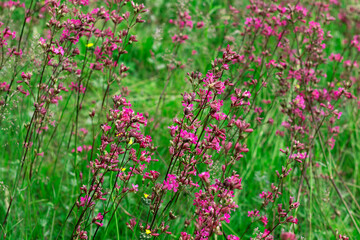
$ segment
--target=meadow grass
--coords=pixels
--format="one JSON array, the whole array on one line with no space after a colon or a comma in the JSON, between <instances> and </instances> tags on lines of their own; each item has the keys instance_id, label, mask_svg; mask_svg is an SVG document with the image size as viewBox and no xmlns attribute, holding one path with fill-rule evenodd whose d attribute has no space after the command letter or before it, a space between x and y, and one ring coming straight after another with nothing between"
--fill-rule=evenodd
<instances>
[{"instance_id":1,"label":"meadow grass","mask_svg":"<svg viewBox=\"0 0 360 240\"><path fill-rule=\"evenodd\" d=\"M58 104L62 108L50 107L58 124L56 128L50 128L46 134L35 140L42 143L41 148L36 151L46 153L40 164L35 152L29 153L29 159L36 162L33 177L20 174L18 170L23 150L22 145L27 131L24 125L30 121L33 103L30 98L18 98L10 95L9 106L4 112L0 137L0 220L5 216L11 194L12 187L18 177L25 180L16 188L17 194L8 219L3 239L70 239L73 224L79 216L76 212L70 215L67 224L63 224L78 195L81 184L78 176L81 170L85 176L91 175L87 167L91 152L72 153L75 139L71 133L75 130L74 120L76 116L76 93L69 94ZM106 105L110 106L111 96L122 93L122 87L127 87L129 91L127 99L131 101L133 109L138 112L148 113L150 121L144 130L146 135L150 133L157 148L156 156L160 161L149 165L161 173L166 171L170 157L168 145L171 139L167 127L171 125L174 117L181 117L182 111L180 92L192 90L186 78L186 72L197 71L204 73L211 68L211 60L219 56L219 47L225 48L230 41L223 40L227 30L223 22L229 17L223 9L228 9L230 4L244 11L248 1L222 1L218 0L188 1L187 7L194 19L205 22L204 28L191 32L189 41L181 47L176 56L177 61L184 63L184 67L169 71L166 65L173 62L172 52L173 48L171 37L174 32L174 27L168 24L169 19L176 17L177 1L156 0L143 2L150 11L146 16L147 22L134 30L139 41L127 49L128 53L120 61L129 67L128 76L118 84L114 84L107 95ZM359 234L348 211L360 226L360 210L353 199L360 200L359 161L360 157L359 132L359 113L357 103L353 101L342 108L343 114L337 125L342 126L333 150L324 147L320 140L316 142L313 152L313 161L318 162L320 167L315 168L310 165L299 196L300 207L295 214L300 224L285 225L277 230L277 237L282 230L295 232L307 239L334 239L337 232L347 235L352 239L360 239ZM262 124L255 129L256 133L248 136L246 142L250 153L237 163L235 170L241 175L243 190L237 192L234 198L239 207L231 217L231 223L223 223L223 230L228 234L240 235L248 226L249 220L246 212L260 206L262 201L259 197L259 193L277 179L275 171L280 169L284 164L285 158L279 149L287 146L287 139L275 134L282 122L286 120L277 107L281 103L276 99L272 99L275 106L267 112L264 123L272 116L274 124ZM132 232L124 224L134 217L146 219L149 206L142 201L140 196L151 191L152 186L144 186L136 195L125 198L115 215L115 219L101 231L101 239L142 239L137 231ZM79 114L79 129L83 127L89 130L88 134L77 138L78 145L90 145L106 114L94 117L94 126L87 115L94 108L99 109L106 87L106 75L98 72L93 75L94 81L89 85L86 99ZM172 224L170 230L182 229L185 220L195 208L192 203L191 193L184 191L179 196L179 202L173 210L179 216ZM326 49L328 55L345 46L343 40L350 30L346 29L343 24L336 22L327 27L334 37ZM300 169L295 168L293 174L288 178L280 201L286 201L291 196L296 196L299 183ZM29 33L26 43L36 48L37 36L42 33L45 25L41 22L32 26L32 30L25 30L25 35ZM17 69L26 72L35 70L29 59ZM11 15L10 26L16 27L16 19L21 17L21 11L16 11ZM12 68L2 69L2 81L12 77ZM268 99L272 90L271 86L259 94L261 99ZM167 89L157 113L157 103L168 80ZM320 178L322 173L325 177L328 172L332 173L335 187L328 178ZM331 78L333 65L324 66L329 78ZM179 235L172 234L161 239L179 239ZM219 171L221 165L214 164L213 172ZM4 22L7 17L3 8L1 18ZM244 237L249 240L253 232L249 231ZM194 226L190 225L186 232L193 232ZM235 42L241 37L234 31ZM341 8L345 8L350 2L343 2ZM96 138L95 145L100 146L100 139ZM255 118L248 118L248 122L255 123ZM107 176L111 179L115 179L115 173ZM81 52L85 49L86 41L83 42ZM213 239L226 239L222 235ZM109 219L104 219L105 227ZM92 225L90 232L95 231ZM141 183L140 177L136 182ZM32 57L36 57L36 51ZM31 3L27 0L26 5Z\"/></svg>"}]
</instances>

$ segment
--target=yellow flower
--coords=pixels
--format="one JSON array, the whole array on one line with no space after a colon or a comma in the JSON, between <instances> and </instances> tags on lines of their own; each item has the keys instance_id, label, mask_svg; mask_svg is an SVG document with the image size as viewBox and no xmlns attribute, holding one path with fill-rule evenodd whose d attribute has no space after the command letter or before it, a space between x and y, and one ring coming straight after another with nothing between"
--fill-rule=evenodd
<instances>
[{"instance_id":1,"label":"yellow flower","mask_svg":"<svg viewBox=\"0 0 360 240\"><path fill-rule=\"evenodd\" d=\"M144 197L147 198L148 198L149 195L148 194L144 194Z\"/></svg>"},{"instance_id":2,"label":"yellow flower","mask_svg":"<svg viewBox=\"0 0 360 240\"><path fill-rule=\"evenodd\" d=\"M91 47L95 44L92 43L90 43L85 46L87 47Z\"/></svg>"},{"instance_id":3,"label":"yellow flower","mask_svg":"<svg viewBox=\"0 0 360 240\"><path fill-rule=\"evenodd\" d=\"M146 234L151 234L151 231L147 229L146 228L146 232L145 230Z\"/></svg>"}]
</instances>

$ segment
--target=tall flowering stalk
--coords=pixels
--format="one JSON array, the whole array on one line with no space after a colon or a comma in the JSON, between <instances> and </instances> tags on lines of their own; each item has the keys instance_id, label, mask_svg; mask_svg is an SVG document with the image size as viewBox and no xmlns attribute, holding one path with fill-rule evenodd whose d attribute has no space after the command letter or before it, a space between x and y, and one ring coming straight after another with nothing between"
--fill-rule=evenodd
<instances>
[{"instance_id":1,"label":"tall flowering stalk","mask_svg":"<svg viewBox=\"0 0 360 240\"><path fill-rule=\"evenodd\" d=\"M184 69L187 64L178 60L180 54L184 48L182 45L186 44L190 44L191 39L189 37L194 33L190 32L194 29L200 29L204 27L204 21L195 22L193 17L190 14L187 4L183 3L179 3L177 6L176 19L169 19L169 24L174 26L175 32L171 38L172 42L170 59L167 65L168 70L164 86L162 91L160 95L156 106L155 115L157 121L154 126L155 126L159 120L159 108L162 102L164 102L167 93L167 89L174 74L176 69Z\"/></svg>"},{"instance_id":2,"label":"tall flowering stalk","mask_svg":"<svg viewBox=\"0 0 360 240\"><path fill-rule=\"evenodd\" d=\"M233 201L234 191L242 188L240 175L231 170L232 166L243 157L243 153L249 151L241 140L243 135L253 131L246 122L242 120L241 116L232 114L237 109L246 108L249 104L250 93L245 90L236 89L231 101L227 101L227 105L223 106L224 102L220 99L226 88L233 84L227 79L222 79L229 68L228 63L240 57L228 47L224 52L223 57L215 60L211 70L203 77L201 73L194 73L188 74L190 83L193 91L183 93L183 115L181 119L175 117L173 126L169 126L171 137L170 154L171 158L163 181L154 185L154 190L150 197L151 201L150 209L152 217L148 218L147 225L142 228L153 236L158 236L164 233L161 226L168 220L174 219L171 214L171 209L177 202L181 193L185 191L191 191L194 195L193 205L195 206L195 215L188 221L187 226L194 220L195 228L194 235L195 239L203 239L221 232L221 221L229 222L230 214L239 206ZM239 137L233 142L228 142L227 137L234 133ZM221 172L211 173L214 166L220 166ZM183 231L181 239L187 239L191 236Z\"/></svg>"},{"instance_id":3,"label":"tall flowering stalk","mask_svg":"<svg viewBox=\"0 0 360 240\"><path fill-rule=\"evenodd\" d=\"M262 207L248 212L253 221L245 231L242 236L249 230L252 224L259 221L268 226L268 218L270 214L266 217L266 208L271 202L271 212L276 202L283 198L284 179L295 169L299 168L300 172L296 198L300 199L304 183L307 178L307 170L313 166L312 160L316 141L320 144L322 152L329 168L329 176L332 180L334 172L334 163L329 163L324 148L326 143L332 150L339 128L333 124L341 117L342 112L335 107L343 102L356 98L350 91L353 68L356 63L358 53L355 58L346 60L345 68L339 68L345 54L349 54L355 49L350 46L344 49L341 54L332 52L329 57L324 54L328 42L332 37L330 32L325 32L322 27L336 19L329 14L329 5L319 3L315 3L311 11L297 1L289 5L270 3L263 1L252 1L248 7L251 17L246 19L242 41L250 40L250 47L255 43L264 47L260 53L253 47L249 48L242 57L246 70L251 73L245 75L245 71L240 69L240 78L250 78L251 82L246 80L245 85L253 85L254 99L258 96L258 91L271 83L275 91L270 92L272 99L280 99L280 111L287 116L287 120L280 124L288 130L290 136L288 148L279 150L286 155L282 170L277 172L279 183L272 183L271 191L264 191L259 195L263 200ZM290 222L297 224L298 220L292 216L283 221L289 212L284 211L280 203L272 225L262 233L255 233L257 239L272 238L272 234L276 227L283 223ZM329 77L326 73L326 62L332 62L332 72ZM254 109L259 115L264 111L254 105ZM273 35L276 45L268 46ZM353 223L358 228L352 214L348 211ZM255 120L261 125L263 118L259 117ZM239 11L232 7L231 11L236 15ZM313 14L317 14L315 20L309 19ZM263 79L259 87L257 78ZM278 134L284 136L284 132L279 130ZM343 81L337 80L338 75ZM272 102L262 101L267 104ZM328 139L323 139L325 134ZM256 52L261 56L255 56ZM255 69L250 69L253 65ZM273 124L273 119L269 122Z\"/></svg>"},{"instance_id":4,"label":"tall flowering stalk","mask_svg":"<svg viewBox=\"0 0 360 240\"><path fill-rule=\"evenodd\" d=\"M75 131L75 157L74 164L76 169L77 164L76 158L79 151L78 134L78 125L81 108L94 71L106 72L108 76L107 85L102 102L103 107L111 85L111 84L126 76L127 67L119 63L121 56L127 53L126 48L137 40L135 35L131 35L130 31L139 23L145 22L141 18L141 14L147 11L143 5L128 1L106 1L106 7L102 6L91 9L87 8L89 1L71 1L64 3L54 0L48 0L42 7L36 9L41 11L47 18L47 35L39 38L37 44L38 58L34 60L33 71L22 72L19 77L15 67L19 64L16 59L14 74L9 84L5 82L1 83L1 90L5 92L5 96L1 102L1 106L3 113L8 106L9 95L20 93L29 98L33 105L33 110L30 122L25 124L26 130L25 138L22 144L22 149L21 159L5 216L3 222L4 227L6 223L19 185L27 176L30 182L34 174L39 171L44 152L40 152L44 145L45 134L50 127L55 127L49 139L52 140L66 109L66 104L59 119L55 119L54 112L60 102L69 91L67 103L74 94L75 96L73 128L70 132ZM25 16L24 23L17 48L9 48L8 57L21 57L22 53L20 46L21 39L25 26L28 21L28 15L34 5L32 0L28 12ZM3 51L9 37L15 38L16 33L5 27L1 41ZM16 90L11 89L18 77ZM84 49L80 40L85 40L86 44ZM2 64L6 64L7 59L2 58ZM79 11L79 8L85 8L85 11ZM132 10L131 14L124 9ZM76 80L68 82L69 78ZM102 28L96 27L101 23ZM80 49L86 50L83 53Z\"/></svg>"},{"instance_id":5,"label":"tall flowering stalk","mask_svg":"<svg viewBox=\"0 0 360 240\"><path fill-rule=\"evenodd\" d=\"M90 224L94 224L98 227L93 234L94 239L99 229L103 225L104 218L108 217L110 222L122 201L127 195L138 192L138 186L135 181L138 176L156 180L158 173L147 169L150 162L158 160L152 158L153 154L151 150L154 149L151 137L143 135L140 128L147 125L147 121L142 114L135 113L130 104L126 99L119 95L113 97L114 104L107 115L107 122L102 125L101 143L98 150L97 158L91 161L88 166L91 172L88 184L84 184L80 187L81 193L76 204L78 208L79 216L74 227L72 238L79 239L88 239L88 234L87 229ZM113 182L109 181L108 175L114 175Z\"/></svg>"}]
</instances>

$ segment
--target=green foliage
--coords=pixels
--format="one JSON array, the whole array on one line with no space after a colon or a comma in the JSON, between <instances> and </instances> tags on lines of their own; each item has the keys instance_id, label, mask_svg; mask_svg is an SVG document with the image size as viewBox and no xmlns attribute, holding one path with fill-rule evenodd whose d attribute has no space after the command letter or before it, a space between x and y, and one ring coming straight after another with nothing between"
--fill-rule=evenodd
<instances>
[{"instance_id":1,"label":"green foliage","mask_svg":"<svg viewBox=\"0 0 360 240\"><path fill-rule=\"evenodd\" d=\"M219 55L218 46L225 47L229 42L223 39L227 35L224 20L228 17L223 10L228 8L230 3L245 10L246 1L223 1L219 0L189 1L188 8L194 20L205 22L205 28L191 33L190 44L183 45L175 58L186 67L172 71L164 100L160 104L160 112L156 112L157 103L169 75L167 66L171 61L173 28L167 22L176 16L176 9L180 4L176 1L156 0L143 2L150 10L146 23L134 31L139 42L127 49L128 53L120 61L130 68L128 75L120 84L113 84L108 96L121 93L124 85L131 91L127 99L132 102L133 109L139 112L147 112L153 120L144 131L152 135L154 144L160 147L156 151L159 161L151 169L166 169L169 156L168 146L171 138L166 127L172 124L172 119L182 113L180 93L191 88L186 79L186 72L197 71L204 73L212 66L210 60ZM42 164L35 169L36 173L31 180L22 182L18 189L18 197L13 207L6 231L9 236L5 239L56 239L66 217L78 195L78 190L81 183L78 177L79 169L87 169L89 153L79 153L75 163L75 154L71 152L74 145L71 133L75 129L71 123L74 118L74 112L68 109L60 113L56 108L52 109L60 123L53 137L48 136L41 140L46 143L38 152L46 152ZM232 234L244 232L249 222L247 212L261 205L259 194L261 189L267 189L277 177L275 171L281 168L285 160L278 150L286 146L284 140L274 133L284 120L283 116L273 108L268 115L275 116L273 125L267 124L256 129L257 133L249 136L247 143L250 153L237 166L236 171L242 175L243 190L236 195L235 199L239 206L230 223L223 226L225 232ZM303 187L304 194L300 195L301 208L296 212L300 222L299 226L286 226L283 230L305 233L305 239L334 239L333 230L359 240L359 235L353 225L341 200L332 186L326 180L317 177L322 173L326 174L329 170L324 160L321 147L317 144L314 157L319 160L319 168L308 170L315 173ZM347 106L340 121L341 133L333 150L325 150L325 154L343 178L344 182L335 177L335 183L341 187L341 192L359 225L360 211L344 187L344 183L356 199L360 199L360 171L359 167L360 151L359 113L355 100L352 105ZM0 141L0 221L6 213L11 187L14 183L22 152L21 144L25 138L26 130L22 125L29 122L31 117L30 107L32 103L23 100L11 101L11 108L5 113L6 119L1 126ZM124 225L131 217L125 209L135 209L135 217L146 219L150 201L143 197L139 197L140 201L130 198L123 202L110 225L106 230L105 239L151 239L148 235L138 232L134 234ZM85 103L81 112L81 119L87 119L87 114L94 108L99 108L106 86L105 76L97 72L94 77L98 80L89 85L89 100ZM334 37L328 50L328 55L337 49L344 47L343 38L349 33L341 23L335 23L328 29ZM175 220L171 225L183 229L186 210L192 203L189 197L185 194L180 197L182 202L174 212L182 217ZM28 44L36 44L36 33L42 33L44 27L43 22L33 26L34 31L27 36ZM82 144L92 142L93 130L90 122L80 122L79 127L88 127L89 135L79 139ZM20 9L11 14L10 26L15 26L23 15ZM76 106L76 98L70 95L69 99L63 99L60 105ZM35 67L28 63L21 66L21 71L33 71ZM289 178L286 185L299 184L298 179ZM84 54L87 42L81 38L82 46L79 51ZM63 232L59 239L69 239L69 232ZM2 77L8 79L12 72L8 70ZM8 17L4 11L0 11L3 21ZM332 78L332 68L328 67L327 75ZM74 222L77 216L71 215L68 222ZM169 235L167 239L178 239L179 236ZM149 187L138 195L151 192ZM240 36L234 34L235 41L240 41ZM70 83L73 76L69 75L66 81ZM83 170L85 176L89 175L88 170ZM282 199L290 198L287 193ZM265 91L262 98L267 100ZM35 160L34 152L30 157ZM291 192L293 197L298 192ZM250 232L246 238L252 237ZM192 50L198 51L193 55ZM190 233L194 229L187 229Z\"/></svg>"}]
</instances>

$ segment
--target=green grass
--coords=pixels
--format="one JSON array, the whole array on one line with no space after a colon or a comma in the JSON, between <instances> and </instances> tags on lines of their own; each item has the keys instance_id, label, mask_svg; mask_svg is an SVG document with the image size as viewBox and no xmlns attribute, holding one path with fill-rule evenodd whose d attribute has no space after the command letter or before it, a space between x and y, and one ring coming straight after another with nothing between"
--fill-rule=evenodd
<instances>
[{"instance_id":1,"label":"green grass","mask_svg":"<svg viewBox=\"0 0 360 240\"><path fill-rule=\"evenodd\" d=\"M205 28L190 32L190 40L179 49L176 59L185 64L185 69L175 69L170 77L165 99L161 104L159 112L156 116L156 105L168 76L167 64L172 51L171 37L176 29L167 21L176 16L177 1L155 0L157 1L144 1L150 12L147 16L148 22L136 28L135 33L139 41L128 49L128 53L120 60L131 69L119 85L113 84L108 96L120 93L123 86L129 87L130 93L127 99L131 101L134 111L145 112L155 120L144 129L146 134L150 133L157 148L157 156L161 160L150 167L164 173L170 156L168 149L170 138L167 127L172 124L172 118L182 115L181 92L192 90L186 79L186 72L199 71L205 74L211 66L211 61L220 53L216 50L220 45L225 48L229 41L223 41L225 28L223 20L229 17L225 12L230 2L245 11L245 4L241 1L223 1L217 0L189 1L188 8L194 21L205 21ZM71 151L74 147L74 135L70 140L70 132L75 130L72 121L76 118L73 110L76 105L76 97L67 94L58 106L51 109L57 121L62 118L52 140L50 137L55 128L50 127L47 133L37 141L42 141L42 146L39 152L45 151L45 156L40 159L35 157L35 152L29 153L28 158L36 161L36 174L30 179L26 176L16 190L16 199L12 207L6 227L7 239L56 239L68 213L78 195L80 186L79 171L83 171L85 176L89 176L88 163L91 153L81 153L76 156ZM337 125L341 126L334 150L323 149L319 140L315 144L313 161L319 163L319 167L309 167L307 173L308 178L302 186L303 192L300 197L301 206L295 216L299 218L299 225L283 225L276 231L277 237L281 231L292 231L308 239L335 239L333 232L347 235L354 239L360 239L360 235L357 231L345 206L345 202L358 225L360 225L360 211L350 194L356 199L360 199L360 186L359 165L360 153L359 112L355 101L343 108L343 115ZM240 207L232 215L230 223L223 226L226 233L239 235L244 232L250 221L246 212L261 207L259 192L270 189L271 182L277 182L275 170L280 170L286 159L278 150L287 146L289 136L282 137L274 135L277 129L285 130L279 126L285 119L277 107L271 109L264 104L258 103L268 112L266 118L270 117L274 118L274 125L262 124L245 140L250 152L236 165L236 170L243 179L243 190L236 193L235 200ZM0 134L0 221L5 216L12 188L16 178L22 154L22 143L25 139L26 131L24 124L29 122L33 110L31 101L27 98L19 98L15 96L10 100L11 107L5 115ZM146 220L149 206L140 201L139 195L151 192L151 187L147 187L134 196L125 199L107 230L101 229L101 239L140 239L140 231L133 233L124 225L131 217L128 213ZM88 116L89 111L100 108L102 97L105 91L106 76L96 72L89 87L89 92L80 115L79 128L87 128L89 132L88 136L78 138L78 144L91 144L93 135L91 123ZM194 225L190 225L188 229L184 229L185 218L189 218L194 209L190 193L182 193L178 206L171 208L178 217L172 224L169 230L176 233L163 239L178 239L180 231L193 232ZM327 27L334 37L329 44L327 50L328 55L333 52L340 53L339 49L344 47L342 41L348 33L340 23L336 22ZM285 190L279 201L285 203L290 196L297 196L300 174L300 168L294 168L290 178L286 179ZM59 239L69 239L77 216L75 212L69 218ZM11 17L10 27L16 28L22 12L17 10ZM21 65L22 71L35 71L31 58ZM272 87L270 82L270 87L264 90L258 98L265 99L272 96ZM343 197L343 201L327 177L329 172L333 175L335 184ZM2 70L3 82L12 75L11 68ZM104 116L96 117L95 131L98 131ZM28 40L31 45L36 43L35 32L31 32ZM263 225L255 225L244 238L249 239L254 228L258 227L263 231ZM32 27L41 34L44 27L43 23ZM329 77L332 73L332 65L323 66ZM236 43L240 42L240 38L235 31L230 34L235 37ZM256 121L254 117L249 117L248 121L254 126ZM74 77L69 75L63 80L70 83ZM6 14L3 10L0 14L5 19ZM196 50L198 54L192 55L192 50ZM226 239L219 235L216 239ZM105 218L104 226L108 225ZM277 99L275 105L280 104ZM99 138L95 144L99 145ZM349 190L345 187L342 178Z\"/></svg>"}]
</instances>

